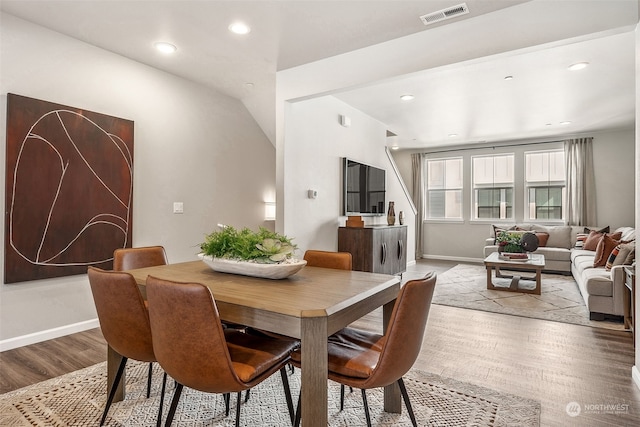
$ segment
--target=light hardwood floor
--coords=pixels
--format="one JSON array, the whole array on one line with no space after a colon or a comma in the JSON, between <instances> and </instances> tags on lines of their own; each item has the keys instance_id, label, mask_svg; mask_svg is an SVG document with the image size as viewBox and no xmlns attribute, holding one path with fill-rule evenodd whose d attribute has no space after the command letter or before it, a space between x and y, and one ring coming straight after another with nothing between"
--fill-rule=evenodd
<instances>
[{"instance_id":1,"label":"light hardwood floor","mask_svg":"<svg viewBox=\"0 0 640 427\"><path fill-rule=\"evenodd\" d=\"M434 304L431 309L423 347L415 368L500 391L541 401L541 426L640 426L640 391L631 379L631 369L634 363L634 350L630 333L450 307ZM0 394L25 386L106 360L106 344L98 328L66 337L0 353ZM422 260L409 269L414 272L445 271L455 263ZM381 309L358 321L356 326L377 331L381 322ZM580 403L583 412L577 417L567 416L566 407L571 402ZM608 411L605 405L616 405L613 411Z\"/></svg>"}]
</instances>

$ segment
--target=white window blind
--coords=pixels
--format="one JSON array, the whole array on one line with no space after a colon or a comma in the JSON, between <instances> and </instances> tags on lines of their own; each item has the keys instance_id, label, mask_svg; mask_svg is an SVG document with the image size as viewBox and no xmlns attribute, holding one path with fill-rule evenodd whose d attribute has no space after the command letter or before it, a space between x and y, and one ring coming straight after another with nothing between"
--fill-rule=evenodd
<instances>
[{"instance_id":1,"label":"white window blind","mask_svg":"<svg viewBox=\"0 0 640 427\"><path fill-rule=\"evenodd\" d=\"M514 178L514 154L505 154L504 155L472 157L472 166L474 219L511 219L514 215L513 204L514 200L513 196Z\"/></svg>"},{"instance_id":2,"label":"white window blind","mask_svg":"<svg viewBox=\"0 0 640 427\"><path fill-rule=\"evenodd\" d=\"M426 160L427 178L426 187L427 191L426 204L426 217L430 219L462 219L462 213L463 162L463 158L448 158L446 159L440 159Z\"/></svg>"}]
</instances>

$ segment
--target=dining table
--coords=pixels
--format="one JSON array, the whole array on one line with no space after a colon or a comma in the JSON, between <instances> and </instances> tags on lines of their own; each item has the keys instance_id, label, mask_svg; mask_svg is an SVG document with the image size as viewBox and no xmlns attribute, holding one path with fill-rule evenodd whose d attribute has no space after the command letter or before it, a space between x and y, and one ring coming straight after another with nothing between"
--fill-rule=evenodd
<instances>
[{"instance_id":1,"label":"dining table","mask_svg":"<svg viewBox=\"0 0 640 427\"><path fill-rule=\"evenodd\" d=\"M270 279L213 271L204 261L199 260L137 269L127 271L134 277L144 296L147 276L185 283L201 283L208 287L211 291L223 321L244 325L299 339L301 344L301 417L305 426L328 426L328 368L327 337L380 307L382 311L381 334L386 330L401 283L399 276L358 271L352 271L306 266L296 273L284 279ZM401 413L401 396L397 383L384 388L384 411ZM108 380L110 385L121 357L109 348L108 363ZM115 399L123 399L125 392L125 381L121 381L121 387Z\"/></svg>"}]
</instances>

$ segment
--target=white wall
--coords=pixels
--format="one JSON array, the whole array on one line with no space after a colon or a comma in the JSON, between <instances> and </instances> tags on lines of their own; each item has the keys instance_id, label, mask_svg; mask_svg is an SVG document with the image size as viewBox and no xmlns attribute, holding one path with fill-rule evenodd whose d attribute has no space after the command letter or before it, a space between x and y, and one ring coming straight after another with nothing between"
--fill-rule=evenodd
<instances>
[{"instance_id":1,"label":"white wall","mask_svg":"<svg viewBox=\"0 0 640 427\"><path fill-rule=\"evenodd\" d=\"M635 222L635 129L628 129L619 131L603 132L594 135L594 173L596 186L597 216L599 224L609 225L613 228L621 226L634 226Z\"/></svg>"},{"instance_id":2,"label":"white wall","mask_svg":"<svg viewBox=\"0 0 640 427\"><path fill-rule=\"evenodd\" d=\"M634 173L635 137L633 129L593 133L585 136L594 136L594 171L597 195L597 225L613 227L632 226L635 222L635 182ZM492 148L428 154L432 157L447 157L460 156L464 158L465 172L465 188L463 192L464 205L463 210L464 220L455 222L425 221L423 228L423 255L428 258L478 261L482 260L482 250L486 238L490 236L491 226L495 221L470 221L471 185L470 172L471 156L493 153ZM406 151L393 153L407 185L411 185L411 165L410 156L413 151ZM559 148L563 144L524 144L520 146L504 148L507 152L516 153L516 161L523 156L524 151ZM515 212L516 222L523 222L524 214L524 194L516 187ZM516 182L522 179L522 168L516 168ZM567 139L571 136L559 136L556 140Z\"/></svg>"},{"instance_id":3,"label":"white wall","mask_svg":"<svg viewBox=\"0 0 640 427\"><path fill-rule=\"evenodd\" d=\"M342 215L342 157L346 157L385 169L387 173L387 189L386 200L395 202L396 217L401 210L405 213L409 243L414 241L415 217L397 179L385 150L386 142L386 126L332 96L326 96L309 100L291 103L287 120L284 169L285 181L284 191L285 209L285 233L294 238L302 254L306 249L337 250L337 239L338 227L345 225L346 217ZM363 217L366 224L386 224L386 216ZM351 118L351 126L343 127L340 123L340 114ZM410 262L416 259L413 245L409 244L407 258ZM318 191L318 199L309 199L307 193L310 188Z\"/></svg>"},{"instance_id":4,"label":"white wall","mask_svg":"<svg viewBox=\"0 0 640 427\"><path fill-rule=\"evenodd\" d=\"M275 149L240 102L187 81L48 30L6 14L1 15L0 123L6 123L6 93L13 93L129 119L135 121L133 221L133 246L156 244L165 245L171 263L195 259L204 235L215 229L217 223L254 228L265 226L274 229L274 223L264 223L264 200L275 201ZM0 286L0 350L61 334L76 328L88 327L96 317L86 275ZM184 215L171 213L174 200L184 202ZM3 154L7 142L4 130L0 136ZM4 183L4 161L0 161L2 179ZM4 252L0 261L3 270Z\"/></svg>"}]
</instances>

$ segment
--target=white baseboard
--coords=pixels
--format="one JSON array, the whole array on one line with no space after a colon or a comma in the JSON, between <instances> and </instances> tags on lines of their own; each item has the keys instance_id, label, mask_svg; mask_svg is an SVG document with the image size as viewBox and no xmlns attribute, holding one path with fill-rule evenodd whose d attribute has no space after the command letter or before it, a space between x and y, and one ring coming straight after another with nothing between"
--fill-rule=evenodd
<instances>
[{"instance_id":1,"label":"white baseboard","mask_svg":"<svg viewBox=\"0 0 640 427\"><path fill-rule=\"evenodd\" d=\"M440 260L447 261L451 261L462 262L467 263L482 264L485 258L458 257L423 254L422 258L425 259Z\"/></svg>"},{"instance_id":2,"label":"white baseboard","mask_svg":"<svg viewBox=\"0 0 640 427\"><path fill-rule=\"evenodd\" d=\"M0 341L0 352L1 352L48 340L99 327L99 322L97 318L90 320L76 323L34 333L8 339Z\"/></svg>"},{"instance_id":3,"label":"white baseboard","mask_svg":"<svg viewBox=\"0 0 640 427\"><path fill-rule=\"evenodd\" d=\"M636 386L640 389L640 371L637 366L638 365L634 365L632 368L632 378Z\"/></svg>"}]
</instances>

